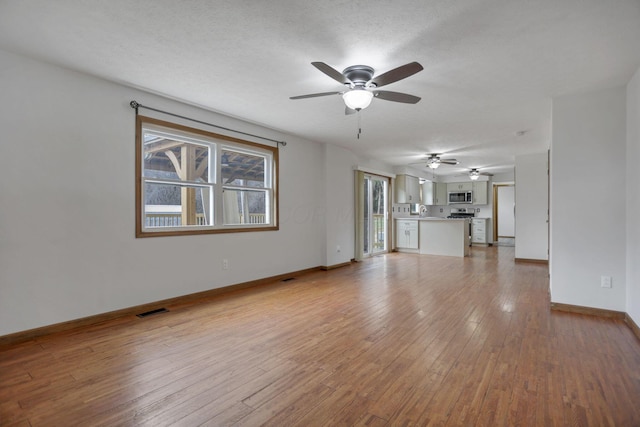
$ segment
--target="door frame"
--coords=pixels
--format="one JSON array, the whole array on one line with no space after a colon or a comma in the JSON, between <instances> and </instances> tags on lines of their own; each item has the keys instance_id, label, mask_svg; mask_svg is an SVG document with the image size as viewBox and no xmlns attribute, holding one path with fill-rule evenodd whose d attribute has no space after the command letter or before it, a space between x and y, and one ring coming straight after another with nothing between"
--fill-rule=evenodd
<instances>
[{"instance_id":1,"label":"door frame","mask_svg":"<svg viewBox=\"0 0 640 427\"><path fill-rule=\"evenodd\" d=\"M494 183L493 186L493 230L493 242L496 243L498 242L498 187L514 187L514 193L515 191L515 183ZM513 213L514 217L515 222L515 210ZM515 231L514 236L515 238Z\"/></svg>"},{"instance_id":2,"label":"door frame","mask_svg":"<svg viewBox=\"0 0 640 427\"><path fill-rule=\"evenodd\" d=\"M390 209L391 205L390 201L391 191L391 179L388 177L368 172L364 172L364 179L369 181L369 186L367 191L371 191L368 208L373 206L373 188L371 184L374 179L386 183L386 194L384 210L384 249L376 251L373 244L376 239L374 235L375 231L375 220L372 213L369 219L369 236L365 236L369 239L369 252L364 254L365 256L369 257L389 252L391 247L390 224ZM362 238L365 238L364 233Z\"/></svg>"},{"instance_id":3,"label":"door frame","mask_svg":"<svg viewBox=\"0 0 640 427\"><path fill-rule=\"evenodd\" d=\"M393 249L394 241L391 213L394 195L393 182L396 174L390 174L383 172L374 171L359 167L354 168L355 174L354 185L355 189L354 196L355 223L354 244L354 261L362 260L365 256L364 251L364 213L363 206L364 202L363 187L365 175L372 175L387 181L387 186L386 225L386 250L383 252L378 252L374 255L388 253ZM366 254L366 258L372 256L371 254Z\"/></svg>"}]
</instances>

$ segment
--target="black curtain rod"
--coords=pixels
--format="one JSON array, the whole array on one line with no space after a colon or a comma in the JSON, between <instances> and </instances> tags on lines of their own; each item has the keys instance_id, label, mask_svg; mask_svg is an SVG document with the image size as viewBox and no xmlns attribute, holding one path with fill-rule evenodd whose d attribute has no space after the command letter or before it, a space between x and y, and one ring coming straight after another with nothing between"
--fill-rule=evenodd
<instances>
[{"instance_id":1,"label":"black curtain rod","mask_svg":"<svg viewBox=\"0 0 640 427\"><path fill-rule=\"evenodd\" d=\"M232 129L220 126L210 123L187 117L176 114L169 112L157 109L140 104L134 100L130 101L130 106L136 110L136 116L138 113L138 109L142 108L153 111L194 122L201 124L228 131L269 141L274 142L280 145L285 146L287 145L286 141L280 141L273 139Z\"/></svg>"}]
</instances>

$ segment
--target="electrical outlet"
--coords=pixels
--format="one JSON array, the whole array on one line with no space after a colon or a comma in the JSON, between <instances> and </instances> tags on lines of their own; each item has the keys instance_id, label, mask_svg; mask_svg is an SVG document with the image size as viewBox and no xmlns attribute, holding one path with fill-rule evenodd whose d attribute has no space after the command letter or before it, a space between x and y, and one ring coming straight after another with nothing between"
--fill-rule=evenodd
<instances>
[{"instance_id":1,"label":"electrical outlet","mask_svg":"<svg viewBox=\"0 0 640 427\"><path fill-rule=\"evenodd\" d=\"M222 266L223 270L227 270L229 268L229 264L228 259L223 259L222 262Z\"/></svg>"},{"instance_id":2,"label":"electrical outlet","mask_svg":"<svg viewBox=\"0 0 640 427\"><path fill-rule=\"evenodd\" d=\"M612 277L610 276L601 276L601 287L604 288L612 288Z\"/></svg>"},{"instance_id":3,"label":"electrical outlet","mask_svg":"<svg viewBox=\"0 0 640 427\"><path fill-rule=\"evenodd\" d=\"M337 253L340 253L341 251L341 246L339 245L337 245L336 250Z\"/></svg>"}]
</instances>

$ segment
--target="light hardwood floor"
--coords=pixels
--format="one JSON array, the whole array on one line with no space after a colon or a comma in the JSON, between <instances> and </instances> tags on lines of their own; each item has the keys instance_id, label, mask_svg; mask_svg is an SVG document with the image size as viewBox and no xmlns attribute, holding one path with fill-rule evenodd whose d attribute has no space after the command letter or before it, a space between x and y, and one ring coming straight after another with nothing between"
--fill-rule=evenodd
<instances>
[{"instance_id":1,"label":"light hardwood floor","mask_svg":"<svg viewBox=\"0 0 640 427\"><path fill-rule=\"evenodd\" d=\"M336 270L311 273L286 282L226 294L200 303L168 307L170 312L141 319L133 316L40 338L0 350L0 426L238 425L309 426L408 426L447 425L477 426L640 426L640 342L622 321L549 310L547 266L539 264L514 263L514 247L473 248L470 259L404 254L387 254Z\"/></svg>"}]
</instances>

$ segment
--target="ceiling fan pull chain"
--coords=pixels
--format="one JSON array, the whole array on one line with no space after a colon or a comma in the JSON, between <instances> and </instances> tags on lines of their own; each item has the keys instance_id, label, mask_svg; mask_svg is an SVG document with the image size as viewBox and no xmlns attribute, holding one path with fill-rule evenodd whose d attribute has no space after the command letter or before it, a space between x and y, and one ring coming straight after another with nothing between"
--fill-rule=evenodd
<instances>
[{"instance_id":1,"label":"ceiling fan pull chain","mask_svg":"<svg viewBox=\"0 0 640 427\"><path fill-rule=\"evenodd\" d=\"M360 139L360 134L362 133L361 126L361 118L360 111L362 110L357 110L358 124L358 128L357 139Z\"/></svg>"}]
</instances>

